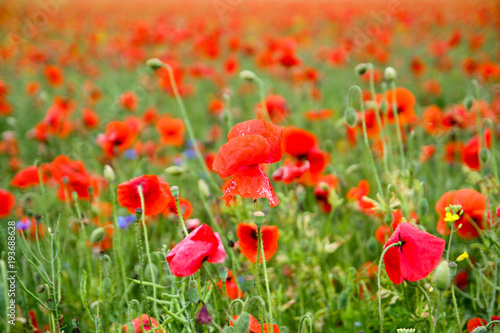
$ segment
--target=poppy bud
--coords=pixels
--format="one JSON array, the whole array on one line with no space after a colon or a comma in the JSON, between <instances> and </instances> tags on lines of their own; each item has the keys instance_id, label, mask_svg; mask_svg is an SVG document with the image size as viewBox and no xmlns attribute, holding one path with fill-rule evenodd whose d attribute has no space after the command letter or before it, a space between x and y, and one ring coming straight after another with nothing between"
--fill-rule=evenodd
<instances>
[{"instance_id":1,"label":"poppy bud","mask_svg":"<svg viewBox=\"0 0 500 333\"><path fill-rule=\"evenodd\" d=\"M414 333L417 331L413 328L411 329L403 328L398 328L397 331L397 333Z\"/></svg>"},{"instance_id":2,"label":"poppy bud","mask_svg":"<svg viewBox=\"0 0 500 333\"><path fill-rule=\"evenodd\" d=\"M470 95L468 95L464 98L463 103L464 107L465 106L467 110L470 110L472 108L474 101L474 97Z\"/></svg>"},{"instance_id":3,"label":"poppy bud","mask_svg":"<svg viewBox=\"0 0 500 333\"><path fill-rule=\"evenodd\" d=\"M248 275L244 277L244 281L246 289L249 293L252 290L255 284L255 279L252 275Z\"/></svg>"},{"instance_id":4,"label":"poppy bud","mask_svg":"<svg viewBox=\"0 0 500 333\"><path fill-rule=\"evenodd\" d=\"M78 195L76 191L72 191L71 195L73 200L73 201L77 201L78 197Z\"/></svg>"},{"instance_id":5,"label":"poppy bud","mask_svg":"<svg viewBox=\"0 0 500 333\"><path fill-rule=\"evenodd\" d=\"M367 71L368 67L366 63L360 63L362 64L358 64L355 68L355 72L359 75L363 75Z\"/></svg>"},{"instance_id":6,"label":"poppy bud","mask_svg":"<svg viewBox=\"0 0 500 333\"><path fill-rule=\"evenodd\" d=\"M143 210L140 208L136 208L135 211L135 216L137 221L140 220L141 216L142 218Z\"/></svg>"},{"instance_id":7,"label":"poppy bud","mask_svg":"<svg viewBox=\"0 0 500 333\"><path fill-rule=\"evenodd\" d=\"M348 292L345 290L340 293L338 298L337 300L337 304L339 311L341 311L346 308L348 301Z\"/></svg>"},{"instance_id":8,"label":"poppy bud","mask_svg":"<svg viewBox=\"0 0 500 333\"><path fill-rule=\"evenodd\" d=\"M419 211L418 216L423 216L427 213L429 205L428 206L428 201L424 198L422 198L419 203Z\"/></svg>"},{"instance_id":9,"label":"poppy bud","mask_svg":"<svg viewBox=\"0 0 500 333\"><path fill-rule=\"evenodd\" d=\"M368 253L372 255L376 253L377 253L378 246L377 241L375 237L370 237L370 238L367 243L367 249Z\"/></svg>"},{"instance_id":10,"label":"poppy bud","mask_svg":"<svg viewBox=\"0 0 500 333\"><path fill-rule=\"evenodd\" d=\"M37 294L38 293L43 293L46 289L46 285L44 284L40 284L42 285L38 285L36 289Z\"/></svg>"},{"instance_id":11,"label":"poppy bud","mask_svg":"<svg viewBox=\"0 0 500 333\"><path fill-rule=\"evenodd\" d=\"M236 333L242 332L246 332L247 331L249 327L250 319L249 314L245 312L242 312L238 317L238 319L236 320L234 328Z\"/></svg>"},{"instance_id":12,"label":"poppy bud","mask_svg":"<svg viewBox=\"0 0 500 333\"><path fill-rule=\"evenodd\" d=\"M230 326L226 326L228 327L224 327L223 332L226 333L234 333L234 328Z\"/></svg>"},{"instance_id":13,"label":"poppy bud","mask_svg":"<svg viewBox=\"0 0 500 333\"><path fill-rule=\"evenodd\" d=\"M207 184L204 180L200 179L198 181L198 188L201 194L205 196L206 198L210 197L210 192L209 188Z\"/></svg>"},{"instance_id":14,"label":"poppy bud","mask_svg":"<svg viewBox=\"0 0 500 333\"><path fill-rule=\"evenodd\" d=\"M449 288L451 276L450 268L448 262L444 259L437 267L434 274L434 284L437 289L441 291L447 290Z\"/></svg>"},{"instance_id":15,"label":"poppy bud","mask_svg":"<svg viewBox=\"0 0 500 333\"><path fill-rule=\"evenodd\" d=\"M112 167L106 164L104 167L104 172L103 170L104 178L109 182L114 182L116 177L115 178L115 173Z\"/></svg>"},{"instance_id":16,"label":"poppy bud","mask_svg":"<svg viewBox=\"0 0 500 333\"><path fill-rule=\"evenodd\" d=\"M246 80L251 81L255 80L256 76L255 73L249 70L244 70L240 72L239 75L240 78Z\"/></svg>"},{"instance_id":17,"label":"poppy bud","mask_svg":"<svg viewBox=\"0 0 500 333\"><path fill-rule=\"evenodd\" d=\"M483 147L480 151L479 156L482 164L485 164L489 159L490 153L489 149Z\"/></svg>"},{"instance_id":18,"label":"poppy bud","mask_svg":"<svg viewBox=\"0 0 500 333\"><path fill-rule=\"evenodd\" d=\"M207 308L205 304L203 302L203 305L201 309L199 311L196 316L196 320L201 324L209 324L212 322L212 318L210 316Z\"/></svg>"},{"instance_id":19,"label":"poppy bud","mask_svg":"<svg viewBox=\"0 0 500 333\"><path fill-rule=\"evenodd\" d=\"M480 327L476 327L472 332L473 333L486 333L487 331L486 327L484 326L478 326Z\"/></svg>"},{"instance_id":20,"label":"poppy bud","mask_svg":"<svg viewBox=\"0 0 500 333\"><path fill-rule=\"evenodd\" d=\"M382 113L384 113L385 114L387 110L387 102L384 98L384 100L382 100L380 110L381 108Z\"/></svg>"},{"instance_id":21,"label":"poppy bud","mask_svg":"<svg viewBox=\"0 0 500 333\"><path fill-rule=\"evenodd\" d=\"M181 167L174 165L165 169L165 172L171 175L176 176L182 175L185 171L185 169Z\"/></svg>"},{"instance_id":22,"label":"poppy bud","mask_svg":"<svg viewBox=\"0 0 500 333\"><path fill-rule=\"evenodd\" d=\"M386 69L385 67L384 76L385 80L389 81L393 81L396 79L397 75L397 74L396 70L392 67L387 67Z\"/></svg>"},{"instance_id":23,"label":"poppy bud","mask_svg":"<svg viewBox=\"0 0 500 333\"><path fill-rule=\"evenodd\" d=\"M228 268L226 267L220 267L218 271L219 277L222 281L226 281L226 280L228 276Z\"/></svg>"},{"instance_id":24,"label":"poppy bud","mask_svg":"<svg viewBox=\"0 0 500 333\"><path fill-rule=\"evenodd\" d=\"M254 213L254 221L257 226L262 226L264 224L265 214L263 212L259 211L255 212Z\"/></svg>"},{"instance_id":25,"label":"poppy bud","mask_svg":"<svg viewBox=\"0 0 500 333\"><path fill-rule=\"evenodd\" d=\"M164 64L160 59L156 58L152 58L148 60L147 59L146 64L147 66L154 70L156 70L162 67L163 67Z\"/></svg>"},{"instance_id":26,"label":"poppy bud","mask_svg":"<svg viewBox=\"0 0 500 333\"><path fill-rule=\"evenodd\" d=\"M98 228L96 228L92 233L90 239L91 243L94 244L100 241L104 238L105 233L104 228L100 227Z\"/></svg>"},{"instance_id":27,"label":"poppy bud","mask_svg":"<svg viewBox=\"0 0 500 333\"><path fill-rule=\"evenodd\" d=\"M357 119L357 115L355 109L351 107L349 107L345 109L344 114L344 119L347 125L351 128L352 128L356 125Z\"/></svg>"},{"instance_id":28,"label":"poppy bud","mask_svg":"<svg viewBox=\"0 0 500 333\"><path fill-rule=\"evenodd\" d=\"M186 292L186 297L188 300L189 301L195 304L199 302L200 298L200 296L198 290L197 282L194 280L190 280L188 286L188 288Z\"/></svg>"},{"instance_id":29,"label":"poppy bud","mask_svg":"<svg viewBox=\"0 0 500 333\"><path fill-rule=\"evenodd\" d=\"M451 262L449 263L450 273L453 278L456 275L457 271L457 266L458 266L456 262Z\"/></svg>"},{"instance_id":30,"label":"poppy bud","mask_svg":"<svg viewBox=\"0 0 500 333\"><path fill-rule=\"evenodd\" d=\"M42 215L38 214L37 214L33 217L35 217L35 220L38 226L41 222L42 220Z\"/></svg>"},{"instance_id":31,"label":"poppy bud","mask_svg":"<svg viewBox=\"0 0 500 333\"><path fill-rule=\"evenodd\" d=\"M179 190L178 186L172 186L170 189L172 195L176 200L179 196Z\"/></svg>"}]
</instances>

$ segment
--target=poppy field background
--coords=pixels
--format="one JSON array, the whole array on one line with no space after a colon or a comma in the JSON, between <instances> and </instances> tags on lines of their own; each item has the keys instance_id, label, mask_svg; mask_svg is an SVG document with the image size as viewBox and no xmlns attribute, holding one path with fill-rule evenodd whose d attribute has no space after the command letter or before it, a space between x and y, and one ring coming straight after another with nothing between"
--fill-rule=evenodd
<instances>
[{"instance_id":1,"label":"poppy field background","mask_svg":"<svg viewBox=\"0 0 500 333\"><path fill-rule=\"evenodd\" d=\"M0 280L1 332L14 332L272 332L497 332L500 328L499 281L500 181L498 172L500 97L500 3L496 1L313 1L283 0L143 1L9 0L0 2Z\"/></svg>"}]
</instances>

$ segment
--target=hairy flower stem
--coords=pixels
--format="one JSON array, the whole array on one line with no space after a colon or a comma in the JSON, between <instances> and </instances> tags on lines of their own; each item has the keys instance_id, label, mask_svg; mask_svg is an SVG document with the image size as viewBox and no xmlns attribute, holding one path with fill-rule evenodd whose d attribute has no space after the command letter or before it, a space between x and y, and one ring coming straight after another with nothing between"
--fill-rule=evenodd
<instances>
[{"instance_id":1,"label":"hairy flower stem","mask_svg":"<svg viewBox=\"0 0 500 333\"><path fill-rule=\"evenodd\" d=\"M399 116L397 108L396 91L396 86L394 80L392 80L391 83L391 87L393 94L392 107L392 111L395 118L396 128L399 147L401 158L401 170L406 170L406 160L404 152L403 143L402 133L399 120Z\"/></svg>"},{"instance_id":2,"label":"hairy flower stem","mask_svg":"<svg viewBox=\"0 0 500 333\"><path fill-rule=\"evenodd\" d=\"M396 243L390 244L390 245L386 247L382 253L379 261L378 270L378 303L379 315L380 329L380 333L384 332L383 331L383 318L381 300L381 270L384 256L390 248L402 245L401 241Z\"/></svg>"},{"instance_id":3,"label":"hairy flower stem","mask_svg":"<svg viewBox=\"0 0 500 333\"><path fill-rule=\"evenodd\" d=\"M113 242L114 254L115 260L117 267L118 274L120 274L122 279L124 296L128 304L129 301L127 294L125 291L127 287L127 278L125 270L125 265L123 261L122 242L122 235L119 229L117 218L117 214L116 201L117 201L116 194L116 187L113 181L110 185L112 212L114 231L112 242Z\"/></svg>"},{"instance_id":4,"label":"hairy flower stem","mask_svg":"<svg viewBox=\"0 0 500 333\"><path fill-rule=\"evenodd\" d=\"M186 237L188 235L188 231L186 227L185 222L183 217L181 208L180 203L179 196L175 196L175 202L179 220L183 229L183 231Z\"/></svg>"},{"instance_id":5,"label":"hairy flower stem","mask_svg":"<svg viewBox=\"0 0 500 333\"><path fill-rule=\"evenodd\" d=\"M261 226L259 226L261 225L257 226L258 232L258 241L260 249L262 259L262 263L264 275L264 279L267 293L269 310L269 318L271 330L270 332L273 333L273 322L272 307L272 303L270 290L269 285L269 281L267 273L265 254L263 244ZM258 261L257 264L258 266Z\"/></svg>"},{"instance_id":6,"label":"hairy flower stem","mask_svg":"<svg viewBox=\"0 0 500 333\"><path fill-rule=\"evenodd\" d=\"M148 237L147 233L147 229L145 221L145 204L143 190L141 185L139 185L138 190L140 198L142 211L142 224L144 235L146 253L150 270L151 278L153 286L152 285L153 291L153 297L157 300L156 290L155 277L155 273L154 271L150 253ZM158 308L156 303L154 302L153 306L155 318L159 318ZM145 301L147 302L147 297ZM142 246L141 249L142 252Z\"/></svg>"},{"instance_id":7,"label":"hairy flower stem","mask_svg":"<svg viewBox=\"0 0 500 333\"><path fill-rule=\"evenodd\" d=\"M382 185L376 168L373 156L371 151L367 133L364 107L362 99L362 92L360 86L352 86L349 90L348 94L349 98L349 103L350 105L351 95L354 90L358 93L359 102L359 106L362 113L362 118L363 132L364 142L369 156L370 162L371 167L372 167L375 178L377 185L378 190L381 195L383 195Z\"/></svg>"},{"instance_id":8,"label":"hairy flower stem","mask_svg":"<svg viewBox=\"0 0 500 333\"><path fill-rule=\"evenodd\" d=\"M172 67L168 64L162 63L162 67L168 71L170 82L172 86L173 91L178 104L181 111L182 117L185 123L186 127L189 137L192 142L196 155L209 182L213 187L215 191L219 191L219 187L213 178L207 167L201 152L198 147L195 135L188 116L187 111L179 92Z\"/></svg>"},{"instance_id":9,"label":"hairy flower stem","mask_svg":"<svg viewBox=\"0 0 500 333\"><path fill-rule=\"evenodd\" d=\"M431 331L433 333L435 333L435 323L434 325L435 320L432 315L432 304L430 299L427 293L423 287L419 284L418 287L421 290L425 297L427 301L429 308L429 316Z\"/></svg>"}]
</instances>

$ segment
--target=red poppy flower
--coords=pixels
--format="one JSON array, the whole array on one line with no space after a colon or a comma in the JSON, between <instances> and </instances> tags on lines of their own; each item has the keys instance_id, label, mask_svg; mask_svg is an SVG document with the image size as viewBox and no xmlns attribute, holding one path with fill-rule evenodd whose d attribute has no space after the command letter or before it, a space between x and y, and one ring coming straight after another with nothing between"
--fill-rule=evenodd
<instances>
[{"instance_id":1,"label":"red poppy flower","mask_svg":"<svg viewBox=\"0 0 500 333\"><path fill-rule=\"evenodd\" d=\"M474 170L479 170L480 166L479 155L479 137L480 136L476 135L464 144L462 151L462 159L463 163L467 165L470 168ZM491 141L492 139L491 132L489 129L484 132L484 138L482 144L488 148L491 147Z\"/></svg>"},{"instance_id":2,"label":"red poppy flower","mask_svg":"<svg viewBox=\"0 0 500 333\"><path fill-rule=\"evenodd\" d=\"M141 325L141 321L143 327L146 332L151 331L151 328L155 328L159 326L157 320L152 317L147 317L149 316L146 314L142 314L141 316L134 319L131 323L133 327L133 332L136 333L140 333L142 332ZM123 332L123 333L127 333L127 324L126 324L122 326ZM155 332L160 332L164 333L166 331L162 329L160 330L155 330ZM150 318L152 322L149 322L149 318Z\"/></svg>"},{"instance_id":3,"label":"red poppy flower","mask_svg":"<svg viewBox=\"0 0 500 333\"><path fill-rule=\"evenodd\" d=\"M262 328L259 322L256 318L249 314L250 321L249 322L248 333L260 333L262 332ZM264 330L263 328L264 333L270 333L271 331L271 324L267 323L264 324ZM279 333L280 331L279 326L275 324L273 324L272 331L273 329L273 333ZM230 326L234 326L233 322L231 320L230 325ZM234 319L237 320L238 316L234 316Z\"/></svg>"},{"instance_id":4,"label":"red poppy flower","mask_svg":"<svg viewBox=\"0 0 500 333\"><path fill-rule=\"evenodd\" d=\"M228 297L234 300L235 299L244 297L244 293L240 290L239 289L234 276L231 270L228 270L228 276L226 280L226 292ZM222 280L219 280L218 285L218 286L222 291L223 285Z\"/></svg>"},{"instance_id":5,"label":"red poppy flower","mask_svg":"<svg viewBox=\"0 0 500 333\"><path fill-rule=\"evenodd\" d=\"M89 187L92 186L93 180L91 176L87 172L84 163L78 160L72 160L68 157L64 155L60 155L54 159L50 165L52 175L59 185L58 198L63 201L71 200L71 194L72 192L76 192L79 199L89 199L90 196L89 191ZM93 188L96 195L97 188ZM67 195L70 196L68 199Z\"/></svg>"},{"instance_id":6,"label":"red poppy flower","mask_svg":"<svg viewBox=\"0 0 500 333\"><path fill-rule=\"evenodd\" d=\"M410 123L416 120L416 116L414 111L414 107L416 102L414 95L406 88L398 87L395 92L396 107L398 115L399 122L401 125ZM395 117L394 110L392 110L392 106L394 98L394 94L392 90L388 90L386 94L386 98L388 106L388 111L387 111L389 123L395 123Z\"/></svg>"},{"instance_id":7,"label":"red poppy flower","mask_svg":"<svg viewBox=\"0 0 500 333\"><path fill-rule=\"evenodd\" d=\"M468 333L472 333L473 332L475 328L479 327L484 326L488 323L487 322L485 319L477 317L470 319L467 323L467 329Z\"/></svg>"},{"instance_id":8,"label":"red poppy flower","mask_svg":"<svg viewBox=\"0 0 500 333\"><path fill-rule=\"evenodd\" d=\"M30 166L22 169L15 175L11 181L10 185L14 187L23 189L36 186L40 183L38 172L38 168L35 166ZM48 180L47 174L50 170L50 166L46 164L41 166L42 170L42 179L44 182Z\"/></svg>"},{"instance_id":9,"label":"red poppy flower","mask_svg":"<svg viewBox=\"0 0 500 333\"><path fill-rule=\"evenodd\" d=\"M224 262L226 254L220 237L218 233L214 233L208 225L202 224L188 235L180 242L168 253L166 258L170 266L170 270L175 276L182 277L188 276L197 272L201 267L205 260L211 263L220 263Z\"/></svg>"},{"instance_id":10,"label":"red poppy flower","mask_svg":"<svg viewBox=\"0 0 500 333\"><path fill-rule=\"evenodd\" d=\"M237 230L237 236L239 240L239 245L242 253L250 262L255 263L257 258L258 240L257 225L240 223L239 222ZM261 229L265 257L266 261L272 258L277 250L278 246L279 231L276 226L263 226ZM258 259L262 263L262 257Z\"/></svg>"},{"instance_id":11,"label":"red poppy flower","mask_svg":"<svg viewBox=\"0 0 500 333\"><path fill-rule=\"evenodd\" d=\"M11 212L11 211L15 204L15 198L13 194L6 190L2 189L0 189L0 202L3 202L0 206L0 218L2 218L8 216Z\"/></svg>"},{"instance_id":12,"label":"red poppy flower","mask_svg":"<svg viewBox=\"0 0 500 333\"><path fill-rule=\"evenodd\" d=\"M410 281L418 281L428 276L440 262L445 246L445 241L426 232L422 231L410 223L402 222L396 229L385 245L384 248L394 243L402 242L401 246L389 248L384 257L385 268L388 275L392 282L399 284L405 280Z\"/></svg>"},{"instance_id":13,"label":"red poppy flower","mask_svg":"<svg viewBox=\"0 0 500 333\"><path fill-rule=\"evenodd\" d=\"M468 274L465 270L458 272L454 279L454 284L459 288L462 290L465 290L468 284Z\"/></svg>"},{"instance_id":14,"label":"red poppy flower","mask_svg":"<svg viewBox=\"0 0 500 333\"><path fill-rule=\"evenodd\" d=\"M357 187L350 189L347 194L347 198L352 200L356 200L357 203L360 210L366 214L372 215L373 213L374 204L371 202L364 199L365 196L368 196L370 189L369 184L367 180L362 180L358 182Z\"/></svg>"},{"instance_id":15,"label":"red poppy flower","mask_svg":"<svg viewBox=\"0 0 500 333\"><path fill-rule=\"evenodd\" d=\"M45 76L49 84L54 87L57 87L62 85L64 78L63 73L60 67L53 65L47 65L44 70Z\"/></svg>"},{"instance_id":16,"label":"red poppy flower","mask_svg":"<svg viewBox=\"0 0 500 333\"><path fill-rule=\"evenodd\" d=\"M483 217L486 207L486 196L472 189L461 189L461 190L445 192L436 204L435 208L440 216L437 227L438 232L444 235L449 234L448 222L445 221L446 212L445 208L451 205L462 205L463 214L454 223L454 228L457 228L462 223L462 227L456 232L459 236L465 239L473 239L478 237L479 233L474 224L481 230L485 228Z\"/></svg>"},{"instance_id":17,"label":"red poppy flower","mask_svg":"<svg viewBox=\"0 0 500 333\"><path fill-rule=\"evenodd\" d=\"M184 143L184 138L183 136L185 128L182 119L174 119L169 116L161 117L157 123L156 128L161 137L161 143L176 146L180 146Z\"/></svg>"},{"instance_id":18,"label":"red poppy flower","mask_svg":"<svg viewBox=\"0 0 500 333\"><path fill-rule=\"evenodd\" d=\"M137 208L141 208L141 202L138 190L138 186L141 185L143 193L145 207L144 214L148 216L155 215L164 211L168 204L174 199L170 191L170 187L168 183L161 180L155 175L144 175L132 179L119 185L117 189L118 197L118 201L121 206L126 208L129 212L133 214Z\"/></svg>"},{"instance_id":19,"label":"red poppy flower","mask_svg":"<svg viewBox=\"0 0 500 333\"><path fill-rule=\"evenodd\" d=\"M134 111L137 107L138 102L138 98L136 94L132 92L128 91L127 91L120 96L118 102L120 106L129 111Z\"/></svg>"},{"instance_id":20,"label":"red poppy flower","mask_svg":"<svg viewBox=\"0 0 500 333\"><path fill-rule=\"evenodd\" d=\"M401 209L398 209L392 212L392 217L393 219L391 225L392 230L395 230L400 223L404 221L403 220L404 217ZM412 211L411 213L410 211L410 220L406 220L409 222L413 222L415 223L418 221L418 217L417 213ZM412 220L414 221L409 221Z\"/></svg>"},{"instance_id":21,"label":"red poppy flower","mask_svg":"<svg viewBox=\"0 0 500 333\"><path fill-rule=\"evenodd\" d=\"M158 110L154 107L148 107L144 112L142 117L145 123L150 124L152 124L156 122L158 118Z\"/></svg>"},{"instance_id":22,"label":"red poppy flower","mask_svg":"<svg viewBox=\"0 0 500 333\"><path fill-rule=\"evenodd\" d=\"M280 123L288 116L289 110L287 102L282 96L278 95L270 95L265 98L264 102L271 121L274 123ZM255 107L256 112L257 114L257 118L261 119L265 119L265 110L263 107L262 102L259 102Z\"/></svg>"},{"instance_id":23,"label":"red poppy flower","mask_svg":"<svg viewBox=\"0 0 500 333\"><path fill-rule=\"evenodd\" d=\"M82 121L85 127L91 129L92 129L96 128L99 124L100 117L99 116L96 112L89 108L84 108L82 112Z\"/></svg>"},{"instance_id":24,"label":"red poppy flower","mask_svg":"<svg viewBox=\"0 0 500 333\"><path fill-rule=\"evenodd\" d=\"M193 212L193 208L191 202L188 200L184 198L179 197L179 202L182 215L185 220L190 218ZM173 214L178 217L178 213L175 200L170 200L167 205L166 210L162 213L166 216Z\"/></svg>"},{"instance_id":25,"label":"red poppy flower","mask_svg":"<svg viewBox=\"0 0 500 333\"><path fill-rule=\"evenodd\" d=\"M375 233L375 237L377 241L381 244L385 244L391 235L391 229L389 226L385 225L382 225L378 227Z\"/></svg>"},{"instance_id":26,"label":"red poppy flower","mask_svg":"<svg viewBox=\"0 0 500 333\"><path fill-rule=\"evenodd\" d=\"M278 180L282 180L286 182L292 182L291 175L296 175L299 182L311 185L315 185L324 169L329 158L328 154L320 150L317 146L317 139L314 134L303 129L292 127L287 127L283 129L283 137L282 141L283 147L283 151L287 154L297 159L295 164L296 168L292 168L286 165L276 171L273 175L273 179Z\"/></svg>"},{"instance_id":27,"label":"red poppy flower","mask_svg":"<svg viewBox=\"0 0 500 333\"><path fill-rule=\"evenodd\" d=\"M111 121L106 127L105 133L101 134L97 137L97 143L102 147L105 154L110 157L114 156L116 152L122 152L131 147L136 136L136 132L127 124L123 122L119 121Z\"/></svg>"},{"instance_id":28,"label":"red poppy flower","mask_svg":"<svg viewBox=\"0 0 500 333\"><path fill-rule=\"evenodd\" d=\"M314 110L306 111L304 114L304 118L310 121L320 121L332 118L334 113L333 114L333 110L329 109L322 109L318 110Z\"/></svg>"},{"instance_id":29,"label":"red poppy flower","mask_svg":"<svg viewBox=\"0 0 500 333\"><path fill-rule=\"evenodd\" d=\"M325 175L320 178L314 190L314 194L321 210L326 213L330 212L332 208L330 203L329 198L331 191L335 191L338 186L338 179L333 175Z\"/></svg>"},{"instance_id":30,"label":"red poppy flower","mask_svg":"<svg viewBox=\"0 0 500 333\"><path fill-rule=\"evenodd\" d=\"M220 99L213 99L209 102L208 109L210 113L210 114L218 116L218 115L222 114L222 113L224 109L223 101Z\"/></svg>"},{"instance_id":31,"label":"red poppy flower","mask_svg":"<svg viewBox=\"0 0 500 333\"><path fill-rule=\"evenodd\" d=\"M233 196L239 195L245 198L268 198L271 207L277 206L279 201L268 178L259 164L264 163L273 163L278 161L282 158L281 141L281 129L280 127L261 120L252 120L236 124L228 134L228 142L221 147L212 164L213 170L217 172L221 178L234 177L223 188L224 193L223 198L228 205Z\"/></svg>"}]
</instances>

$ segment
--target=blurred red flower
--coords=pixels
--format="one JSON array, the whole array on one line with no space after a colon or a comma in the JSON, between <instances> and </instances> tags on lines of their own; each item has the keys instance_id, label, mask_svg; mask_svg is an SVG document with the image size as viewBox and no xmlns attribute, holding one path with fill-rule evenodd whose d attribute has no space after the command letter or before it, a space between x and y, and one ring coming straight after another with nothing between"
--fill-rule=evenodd
<instances>
[{"instance_id":1,"label":"blurred red flower","mask_svg":"<svg viewBox=\"0 0 500 333\"><path fill-rule=\"evenodd\" d=\"M134 214L136 209L141 207L141 201L138 188L141 185L144 198L144 214L147 216L155 215L164 211L169 203L174 200L173 196L171 195L170 188L168 183L160 179L155 175L144 175L132 179L126 182L119 184L117 189L118 197L118 201L121 206L126 208L130 213Z\"/></svg>"},{"instance_id":2,"label":"blurred red flower","mask_svg":"<svg viewBox=\"0 0 500 333\"><path fill-rule=\"evenodd\" d=\"M239 240L239 245L242 253L250 262L255 263L257 258L258 242L258 233L256 225L250 224L239 223L236 234ZM264 226L261 228L262 236L262 240L264 249L264 253L266 261L272 258L277 250L278 247L279 231L276 226ZM258 262L262 262L262 257L260 257Z\"/></svg>"}]
</instances>

